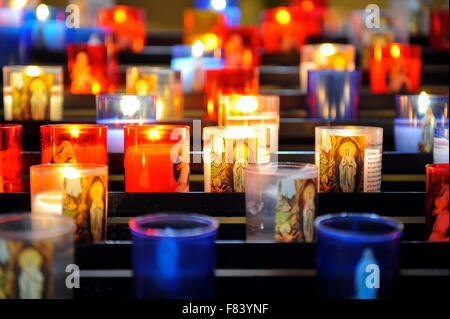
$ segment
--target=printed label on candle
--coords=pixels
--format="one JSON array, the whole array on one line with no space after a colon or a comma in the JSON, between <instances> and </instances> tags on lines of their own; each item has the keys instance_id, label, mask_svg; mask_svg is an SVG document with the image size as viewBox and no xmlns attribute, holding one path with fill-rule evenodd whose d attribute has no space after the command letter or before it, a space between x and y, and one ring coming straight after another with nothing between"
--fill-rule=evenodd
<instances>
[{"instance_id":1,"label":"printed label on candle","mask_svg":"<svg viewBox=\"0 0 450 319\"><path fill-rule=\"evenodd\" d=\"M12 72L10 77L12 100L12 112L13 120L44 120L50 118L50 110L51 90L54 80L52 74L41 74L39 69L35 67L29 67L25 69L30 71L18 72Z\"/></svg>"},{"instance_id":2,"label":"printed label on candle","mask_svg":"<svg viewBox=\"0 0 450 319\"><path fill-rule=\"evenodd\" d=\"M76 226L75 239L79 242L94 242L101 241L106 239L106 223L107 201L107 183L105 178L100 176L77 178L64 178L63 183L63 214L74 218Z\"/></svg>"},{"instance_id":3,"label":"printed label on candle","mask_svg":"<svg viewBox=\"0 0 450 319\"><path fill-rule=\"evenodd\" d=\"M382 153L377 149L366 149L365 153L364 172L364 192L379 192L381 189L381 181L382 159Z\"/></svg>"},{"instance_id":4,"label":"printed label on candle","mask_svg":"<svg viewBox=\"0 0 450 319\"><path fill-rule=\"evenodd\" d=\"M364 172L365 150L365 136L339 136L324 134L320 137L320 177L319 192L362 192L364 188Z\"/></svg>"},{"instance_id":5,"label":"printed label on candle","mask_svg":"<svg viewBox=\"0 0 450 319\"><path fill-rule=\"evenodd\" d=\"M52 297L52 282L51 282L53 251L54 249L52 241L29 242L13 241L0 239L0 299L10 298L15 299L40 299Z\"/></svg>"},{"instance_id":6,"label":"printed label on candle","mask_svg":"<svg viewBox=\"0 0 450 319\"><path fill-rule=\"evenodd\" d=\"M434 192L426 192L426 226L428 241L445 242L449 242L449 184L440 180L430 188L437 190ZM443 186L440 187L439 183Z\"/></svg>"},{"instance_id":7,"label":"printed label on candle","mask_svg":"<svg viewBox=\"0 0 450 319\"><path fill-rule=\"evenodd\" d=\"M275 242L312 242L314 239L314 227L313 222L316 215L316 205L317 179L307 179L302 180L294 179L284 179L279 182L278 191L278 196L276 206L276 214L275 237Z\"/></svg>"},{"instance_id":8,"label":"printed label on candle","mask_svg":"<svg viewBox=\"0 0 450 319\"><path fill-rule=\"evenodd\" d=\"M211 192L245 192L245 187L244 172L245 166L249 163L256 163L257 153L257 142L256 138L235 139L229 138L213 137L213 140L211 150Z\"/></svg>"},{"instance_id":9,"label":"printed label on candle","mask_svg":"<svg viewBox=\"0 0 450 319\"><path fill-rule=\"evenodd\" d=\"M75 156L73 146L71 142L66 140L62 142L58 148L58 150L55 155L52 156L50 164L51 163L76 163L78 162Z\"/></svg>"}]
</instances>

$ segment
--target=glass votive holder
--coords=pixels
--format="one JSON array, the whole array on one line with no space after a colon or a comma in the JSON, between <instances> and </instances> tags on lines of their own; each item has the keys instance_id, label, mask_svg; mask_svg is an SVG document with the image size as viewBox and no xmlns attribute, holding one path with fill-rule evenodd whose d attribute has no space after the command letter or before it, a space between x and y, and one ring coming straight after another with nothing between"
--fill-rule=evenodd
<instances>
[{"instance_id":1,"label":"glass votive holder","mask_svg":"<svg viewBox=\"0 0 450 319\"><path fill-rule=\"evenodd\" d=\"M132 253L134 285L134 298L160 299L187 299L214 298L215 239L219 223L215 218L199 215L163 214L156 214L139 217L131 220L129 224L133 240Z\"/></svg>"},{"instance_id":2,"label":"glass votive holder","mask_svg":"<svg viewBox=\"0 0 450 319\"><path fill-rule=\"evenodd\" d=\"M270 145L271 149L270 153L276 157L271 159L272 162L277 162L278 144L280 113L280 100L279 96L273 95L241 95L235 94L233 95L224 95L220 97L219 108L222 112L223 116L219 115L219 125L228 126L243 126L266 127L270 128Z\"/></svg>"},{"instance_id":3,"label":"glass votive holder","mask_svg":"<svg viewBox=\"0 0 450 319\"><path fill-rule=\"evenodd\" d=\"M256 67L260 65L260 36L258 27L254 26L235 26L237 27L227 28L224 36L223 43L225 62L225 66L230 67Z\"/></svg>"},{"instance_id":4,"label":"glass votive holder","mask_svg":"<svg viewBox=\"0 0 450 319\"><path fill-rule=\"evenodd\" d=\"M448 113L449 97L445 95L429 95L423 92L419 95L401 95L396 97L396 116L394 126L395 145L398 152L411 153L424 152L429 153L433 152L433 148L434 132L435 128L442 128L448 125Z\"/></svg>"},{"instance_id":5,"label":"glass votive holder","mask_svg":"<svg viewBox=\"0 0 450 319\"><path fill-rule=\"evenodd\" d=\"M396 281L399 273L401 240L403 229L403 224L390 219L373 214L364 214L342 213L344 214L326 215L316 218L315 223L317 235L316 263L319 293L322 298L343 299L368 299L391 298L396 286Z\"/></svg>"},{"instance_id":6,"label":"glass votive holder","mask_svg":"<svg viewBox=\"0 0 450 319\"><path fill-rule=\"evenodd\" d=\"M417 45L411 45L394 43L386 45L376 45L371 48L370 69L370 89L372 93L380 94L387 93L394 93L417 92L420 86L421 68L421 46Z\"/></svg>"},{"instance_id":7,"label":"glass votive holder","mask_svg":"<svg viewBox=\"0 0 450 319\"><path fill-rule=\"evenodd\" d=\"M307 91L308 79L308 72L312 70L322 70L351 71L355 71L355 49L354 45L330 43L325 43L321 44L309 44L301 47L300 58L300 84L303 91Z\"/></svg>"},{"instance_id":8,"label":"glass votive holder","mask_svg":"<svg viewBox=\"0 0 450 319\"><path fill-rule=\"evenodd\" d=\"M29 34L29 30L20 26L6 25L2 25L0 18L0 68L7 65L20 64L27 64L29 61L31 49L31 35Z\"/></svg>"},{"instance_id":9,"label":"glass votive holder","mask_svg":"<svg viewBox=\"0 0 450 319\"><path fill-rule=\"evenodd\" d=\"M203 130L203 152L204 174L204 192L245 192L245 177L244 170L247 165L253 163L269 163L271 158L270 149L270 128L266 127L232 126L227 127L205 127Z\"/></svg>"},{"instance_id":10,"label":"glass votive holder","mask_svg":"<svg viewBox=\"0 0 450 319\"><path fill-rule=\"evenodd\" d=\"M107 134L107 145L108 153L124 153L124 131L123 127L127 124L147 124L156 122L156 97L148 95L143 96L128 94L101 94L96 97L96 110L97 124L108 125Z\"/></svg>"},{"instance_id":11,"label":"glass votive holder","mask_svg":"<svg viewBox=\"0 0 450 319\"><path fill-rule=\"evenodd\" d=\"M202 10L189 8L184 10L183 15L183 44L193 45L197 40L202 42L207 50L213 50L221 46L222 39L225 28L225 16L220 13L208 10Z\"/></svg>"},{"instance_id":12,"label":"glass votive holder","mask_svg":"<svg viewBox=\"0 0 450 319\"><path fill-rule=\"evenodd\" d=\"M96 242L106 240L106 236L108 201L108 166L95 164L43 164L30 167L30 181L31 209L33 214L42 214L63 215L73 218L75 222L75 239L79 242Z\"/></svg>"},{"instance_id":13,"label":"glass votive holder","mask_svg":"<svg viewBox=\"0 0 450 319\"><path fill-rule=\"evenodd\" d=\"M181 119L183 116L183 108L181 86L180 79L175 70L169 68L153 67L137 67L133 66L126 69L126 90L128 94L136 94L142 96L151 95L156 97L156 116L157 120L166 120Z\"/></svg>"},{"instance_id":14,"label":"glass votive holder","mask_svg":"<svg viewBox=\"0 0 450 319\"><path fill-rule=\"evenodd\" d=\"M426 184L425 207L425 233L426 231L425 237L427 241L445 242L449 242L449 163L444 164L430 164L426 165Z\"/></svg>"},{"instance_id":15,"label":"glass votive holder","mask_svg":"<svg viewBox=\"0 0 450 319\"><path fill-rule=\"evenodd\" d=\"M436 164L443 163L449 163L449 127L448 125L444 128L436 128L434 133L433 154L434 163Z\"/></svg>"},{"instance_id":16,"label":"glass votive holder","mask_svg":"<svg viewBox=\"0 0 450 319\"><path fill-rule=\"evenodd\" d=\"M356 126L335 126L327 127L324 126L315 128L315 160L319 173L319 192L381 192L382 157L383 135L383 129L378 127Z\"/></svg>"},{"instance_id":17,"label":"glass votive holder","mask_svg":"<svg viewBox=\"0 0 450 319\"><path fill-rule=\"evenodd\" d=\"M301 16L301 11L295 7L278 7L264 10L261 15L261 29L264 52L271 53L280 53L298 52L306 41L307 33L304 22Z\"/></svg>"},{"instance_id":18,"label":"glass votive holder","mask_svg":"<svg viewBox=\"0 0 450 319\"><path fill-rule=\"evenodd\" d=\"M111 29L114 35L116 45L119 50L129 50L135 52L140 52L144 47L146 40L146 28L145 24L146 20L145 13L145 9L121 5L99 9L97 18L99 26L107 27Z\"/></svg>"},{"instance_id":19,"label":"glass votive holder","mask_svg":"<svg viewBox=\"0 0 450 319\"><path fill-rule=\"evenodd\" d=\"M115 89L115 85L117 78L117 62L115 54L106 44L91 41L87 43L76 43L68 44L66 48L67 53L69 80L70 85L69 89L72 94L91 94L114 93Z\"/></svg>"},{"instance_id":20,"label":"glass votive holder","mask_svg":"<svg viewBox=\"0 0 450 319\"><path fill-rule=\"evenodd\" d=\"M74 223L72 219L61 215L25 214L9 214L0 216L0 269L2 276L2 298L11 299L63 299L72 297L72 290L66 286L66 267L74 262Z\"/></svg>"},{"instance_id":21,"label":"glass votive holder","mask_svg":"<svg viewBox=\"0 0 450 319\"><path fill-rule=\"evenodd\" d=\"M14 124L0 124L0 193L7 192L23 192L22 177L22 125Z\"/></svg>"},{"instance_id":22,"label":"glass votive holder","mask_svg":"<svg viewBox=\"0 0 450 319\"><path fill-rule=\"evenodd\" d=\"M181 81L183 93L202 92L204 91L205 81L205 74L206 70L215 69L221 69L224 65L224 61L222 51L221 49L217 49L210 51L204 51L204 45L176 45L172 47L172 52L171 69L181 72Z\"/></svg>"},{"instance_id":23,"label":"glass votive holder","mask_svg":"<svg viewBox=\"0 0 450 319\"><path fill-rule=\"evenodd\" d=\"M247 241L292 242L312 242L314 238L314 226L313 222L317 214L317 193L318 173L316 165L295 163L270 163L268 164L250 164L245 169L245 189Z\"/></svg>"},{"instance_id":24,"label":"glass votive holder","mask_svg":"<svg viewBox=\"0 0 450 319\"><path fill-rule=\"evenodd\" d=\"M429 42L431 46L435 50L444 50L449 51L449 8L437 10L431 10L430 13L429 38Z\"/></svg>"},{"instance_id":25,"label":"glass votive holder","mask_svg":"<svg viewBox=\"0 0 450 319\"><path fill-rule=\"evenodd\" d=\"M107 141L107 126L95 124L55 124L53 125L43 125L40 127L41 145L41 164L54 163L79 163L108 164Z\"/></svg>"},{"instance_id":26,"label":"glass votive holder","mask_svg":"<svg viewBox=\"0 0 450 319\"><path fill-rule=\"evenodd\" d=\"M63 113L64 86L63 79L63 70L61 66L31 66L7 66L3 67L3 84L4 118L8 121L14 121L31 120L42 121L46 120L55 121L62 121Z\"/></svg>"},{"instance_id":27,"label":"glass votive holder","mask_svg":"<svg viewBox=\"0 0 450 319\"><path fill-rule=\"evenodd\" d=\"M204 116L205 120L218 121L221 113L219 101L221 95L230 95L234 94L249 95L259 95L259 68L224 68L222 69L210 70L206 71L205 94Z\"/></svg>"},{"instance_id":28,"label":"glass votive holder","mask_svg":"<svg viewBox=\"0 0 450 319\"><path fill-rule=\"evenodd\" d=\"M124 155L125 177L125 192L189 192L190 158L190 130L188 126L176 125L127 125L124 127L125 151Z\"/></svg>"},{"instance_id":29,"label":"glass votive holder","mask_svg":"<svg viewBox=\"0 0 450 319\"><path fill-rule=\"evenodd\" d=\"M361 76L360 71L346 71L324 70L308 71L307 102L309 109L309 117L313 118L332 119L356 119L358 116L359 93L361 84Z\"/></svg>"}]
</instances>

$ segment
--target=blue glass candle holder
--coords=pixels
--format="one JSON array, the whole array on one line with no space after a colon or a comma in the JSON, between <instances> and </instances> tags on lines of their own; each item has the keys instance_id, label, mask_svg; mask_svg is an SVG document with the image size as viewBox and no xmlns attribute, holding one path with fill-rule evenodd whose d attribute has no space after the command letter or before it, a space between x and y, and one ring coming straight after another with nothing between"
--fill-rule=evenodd
<instances>
[{"instance_id":1,"label":"blue glass candle holder","mask_svg":"<svg viewBox=\"0 0 450 319\"><path fill-rule=\"evenodd\" d=\"M309 118L336 119L356 119L358 115L359 92L361 83L361 76L359 71L347 71L325 70L308 71L307 100L309 111Z\"/></svg>"},{"instance_id":2,"label":"blue glass candle holder","mask_svg":"<svg viewBox=\"0 0 450 319\"><path fill-rule=\"evenodd\" d=\"M400 95L396 97L396 116L394 124L394 132L396 151L406 153L416 153L420 152L433 153L433 146L434 132L435 128L442 128L448 126L448 113L449 97L445 95L429 95L424 92L419 95Z\"/></svg>"},{"instance_id":3,"label":"blue glass candle holder","mask_svg":"<svg viewBox=\"0 0 450 319\"><path fill-rule=\"evenodd\" d=\"M25 65L29 63L30 50L31 46L31 36L30 32L26 28L13 26L0 26L0 67L7 65L16 65L20 64Z\"/></svg>"},{"instance_id":4,"label":"blue glass candle holder","mask_svg":"<svg viewBox=\"0 0 450 319\"><path fill-rule=\"evenodd\" d=\"M399 271L400 248L403 224L374 214L362 214L342 213L344 214L327 215L316 218L315 225L318 237L316 256L316 263L319 293L321 297L336 299L372 299L392 297Z\"/></svg>"},{"instance_id":5,"label":"blue glass candle holder","mask_svg":"<svg viewBox=\"0 0 450 319\"><path fill-rule=\"evenodd\" d=\"M187 299L210 298L214 297L215 238L219 224L217 220L209 217L198 215L156 214L136 218L131 220L129 224L133 240L133 249L134 297L150 299Z\"/></svg>"},{"instance_id":6,"label":"blue glass candle holder","mask_svg":"<svg viewBox=\"0 0 450 319\"><path fill-rule=\"evenodd\" d=\"M241 9L240 11L238 0L194 0L194 7L197 9L214 11L223 14L225 18L226 25L231 26L236 26L240 24L241 18Z\"/></svg>"},{"instance_id":7,"label":"blue glass candle holder","mask_svg":"<svg viewBox=\"0 0 450 319\"><path fill-rule=\"evenodd\" d=\"M92 42L94 37L96 37L100 43L105 43L107 37L112 35L111 29L104 27L83 27L79 28L68 28L66 32L66 44L75 44Z\"/></svg>"}]
</instances>

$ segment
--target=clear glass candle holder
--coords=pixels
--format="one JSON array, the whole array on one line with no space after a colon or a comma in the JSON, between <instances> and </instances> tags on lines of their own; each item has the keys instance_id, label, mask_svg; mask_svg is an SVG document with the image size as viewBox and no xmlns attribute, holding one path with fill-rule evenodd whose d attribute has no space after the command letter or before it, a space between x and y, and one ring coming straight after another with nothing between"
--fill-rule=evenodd
<instances>
[{"instance_id":1,"label":"clear glass candle holder","mask_svg":"<svg viewBox=\"0 0 450 319\"><path fill-rule=\"evenodd\" d=\"M108 168L106 165L90 164L42 164L30 167L30 179L31 209L33 214L43 214L64 215L73 218L75 222L75 239L79 242L96 242L106 240L107 213L108 203Z\"/></svg>"},{"instance_id":2,"label":"clear glass candle holder","mask_svg":"<svg viewBox=\"0 0 450 319\"><path fill-rule=\"evenodd\" d=\"M324 43L322 44L310 44L302 46L300 58L300 84L303 91L307 91L308 76L308 72L314 70L322 70L351 71L355 71L355 49L353 45L338 44L332 43Z\"/></svg>"},{"instance_id":3,"label":"clear glass candle holder","mask_svg":"<svg viewBox=\"0 0 450 319\"><path fill-rule=\"evenodd\" d=\"M245 177L244 170L247 165L253 163L269 163L271 158L270 149L270 128L266 127L232 126L227 127L205 127L203 130L203 152L204 174L204 192L245 192Z\"/></svg>"},{"instance_id":4,"label":"clear glass candle holder","mask_svg":"<svg viewBox=\"0 0 450 319\"><path fill-rule=\"evenodd\" d=\"M96 109L97 123L107 125L107 141L109 153L124 153L124 132L123 127L127 124L147 124L156 122L156 98L153 96L145 95L145 96L129 94L104 94L96 96Z\"/></svg>"},{"instance_id":5,"label":"clear glass candle holder","mask_svg":"<svg viewBox=\"0 0 450 319\"><path fill-rule=\"evenodd\" d=\"M295 163L270 163L268 164L252 164L247 166L245 170L245 189L247 241L292 242L312 242L314 238L314 220L317 214L317 197L318 173L316 165Z\"/></svg>"},{"instance_id":6,"label":"clear glass candle holder","mask_svg":"<svg viewBox=\"0 0 450 319\"><path fill-rule=\"evenodd\" d=\"M433 148L434 132L435 128L443 128L448 125L448 115L449 97L445 95L429 95L423 92L419 95L400 95L396 97L396 115L394 127L395 145L397 151L405 153L415 153L420 152L433 153Z\"/></svg>"},{"instance_id":7,"label":"clear glass candle holder","mask_svg":"<svg viewBox=\"0 0 450 319\"><path fill-rule=\"evenodd\" d=\"M151 95L156 98L156 116L157 120L168 120L181 119L183 116L183 108L181 86L181 80L176 71L168 68L152 67L137 67L133 66L126 69L126 90L128 94L136 94L142 96Z\"/></svg>"},{"instance_id":8,"label":"clear glass candle holder","mask_svg":"<svg viewBox=\"0 0 450 319\"><path fill-rule=\"evenodd\" d=\"M22 125L16 124L0 124L0 193L7 192L23 192L22 177Z\"/></svg>"},{"instance_id":9,"label":"clear glass candle holder","mask_svg":"<svg viewBox=\"0 0 450 319\"><path fill-rule=\"evenodd\" d=\"M129 224L133 240L132 254L134 285L134 297L138 298L159 299L187 299L214 298L215 237L219 226L218 221L211 217L197 215L161 214L137 217L131 220Z\"/></svg>"},{"instance_id":10,"label":"clear glass candle holder","mask_svg":"<svg viewBox=\"0 0 450 319\"><path fill-rule=\"evenodd\" d=\"M41 164L52 163L81 163L104 164L108 164L107 141L107 126L94 124L56 124L52 125L43 125L40 127L41 141Z\"/></svg>"},{"instance_id":11,"label":"clear glass candle holder","mask_svg":"<svg viewBox=\"0 0 450 319\"><path fill-rule=\"evenodd\" d=\"M445 242L449 242L449 163L444 164L430 164L426 165L426 184L425 207L425 237L427 241Z\"/></svg>"},{"instance_id":12,"label":"clear glass candle holder","mask_svg":"<svg viewBox=\"0 0 450 319\"><path fill-rule=\"evenodd\" d=\"M449 163L449 127L447 126L444 128L436 128L435 131L434 135L433 154L433 159L435 164L442 163Z\"/></svg>"},{"instance_id":13,"label":"clear glass candle holder","mask_svg":"<svg viewBox=\"0 0 450 319\"><path fill-rule=\"evenodd\" d=\"M403 228L403 224L390 219L373 214L364 214L342 213L344 214L327 215L319 217L314 221L318 237L316 252L316 263L319 293L322 298L343 299L367 299L392 298L397 282L399 271L399 266L401 239Z\"/></svg>"},{"instance_id":14,"label":"clear glass candle holder","mask_svg":"<svg viewBox=\"0 0 450 319\"><path fill-rule=\"evenodd\" d=\"M358 115L359 94L361 85L361 75L359 71L346 71L324 70L308 71L307 102L309 109L309 117L313 118L332 119L356 119Z\"/></svg>"},{"instance_id":15,"label":"clear glass candle holder","mask_svg":"<svg viewBox=\"0 0 450 319\"><path fill-rule=\"evenodd\" d=\"M354 126L332 126L330 127L316 127L315 132L316 147L315 148L315 160L319 173L319 192L381 192L382 157L383 135L383 129L376 127Z\"/></svg>"},{"instance_id":16,"label":"clear glass candle holder","mask_svg":"<svg viewBox=\"0 0 450 319\"><path fill-rule=\"evenodd\" d=\"M29 214L10 214L0 216L0 272L2 276L2 298L13 299L60 299L71 298L73 289L69 289L66 284L66 267L74 262L74 224L72 219L64 216Z\"/></svg>"},{"instance_id":17,"label":"clear glass candle holder","mask_svg":"<svg viewBox=\"0 0 450 319\"><path fill-rule=\"evenodd\" d=\"M125 139L125 151L124 155L125 177L125 192L189 192L190 160L190 130L189 126L173 125L126 125L124 129Z\"/></svg>"},{"instance_id":18,"label":"clear glass candle holder","mask_svg":"<svg viewBox=\"0 0 450 319\"><path fill-rule=\"evenodd\" d=\"M62 121L63 113L64 86L63 77L63 68L60 66L31 66L7 66L3 67L3 86L4 118L8 121L21 121L26 120L43 121L47 120L54 121Z\"/></svg>"}]
</instances>

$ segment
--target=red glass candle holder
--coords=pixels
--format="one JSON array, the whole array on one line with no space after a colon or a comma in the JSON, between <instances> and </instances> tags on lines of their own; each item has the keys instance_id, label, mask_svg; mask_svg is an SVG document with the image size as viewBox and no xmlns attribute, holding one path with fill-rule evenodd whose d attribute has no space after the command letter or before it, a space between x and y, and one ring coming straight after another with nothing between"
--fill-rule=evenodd
<instances>
[{"instance_id":1,"label":"red glass candle holder","mask_svg":"<svg viewBox=\"0 0 450 319\"><path fill-rule=\"evenodd\" d=\"M434 10L430 12L430 19L429 40L430 44L434 50L445 50L449 51L449 8L441 10Z\"/></svg>"},{"instance_id":2,"label":"red glass candle holder","mask_svg":"<svg viewBox=\"0 0 450 319\"><path fill-rule=\"evenodd\" d=\"M71 163L94 164L100 164L107 165L108 161L107 148L107 125L85 124L57 124L55 125L44 125L40 127L41 141L41 158L42 164L53 163Z\"/></svg>"},{"instance_id":3,"label":"red glass candle holder","mask_svg":"<svg viewBox=\"0 0 450 319\"><path fill-rule=\"evenodd\" d=\"M125 166L125 192L189 192L189 178L190 170L189 166L190 152L190 135L188 126L170 125L126 125L124 129L125 141L124 166Z\"/></svg>"},{"instance_id":4,"label":"red glass candle holder","mask_svg":"<svg viewBox=\"0 0 450 319\"><path fill-rule=\"evenodd\" d=\"M67 50L68 66L70 86L70 92L73 94L91 94L114 93L117 86L117 62L115 53L113 48L104 44L88 44L67 44Z\"/></svg>"},{"instance_id":5,"label":"red glass candle holder","mask_svg":"<svg viewBox=\"0 0 450 319\"><path fill-rule=\"evenodd\" d=\"M224 69L208 70L206 71L205 92L205 120L217 121L223 117L219 102L222 95L230 95L234 94L249 95L258 95L259 91L259 72L258 68L222 68Z\"/></svg>"},{"instance_id":6,"label":"red glass candle holder","mask_svg":"<svg viewBox=\"0 0 450 319\"><path fill-rule=\"evenodd\" d=\"M223 42L225 62L225 66L230 67L255 67L260 65L260 54L259 50L260 44L260 36L258 27L252 26L240 26L238 27L228 28L224 36Z\"/></svg>"},{"instance_id":7,"label":"red glass candle holder","mask_svg":"<svg viewBox=\"0 0 450 319\"><path fill-rule=\"evenodd\" d=\"M263 11L262 16L262 23L261 27L264 51L269 53L299 51L302 45L306 42L307 32L301 16L302 14L300 9L296 7L278 7Z\"/></svg>"},{"instance_id":8,"label":"red glass candle holder","mask_svg":"<svg viewBox=\"0 0 450 319\"><path fill-rule=\"evenodd\" d=\"M299 8L301 13L302 18L306 27L307 36L322 36L323 32L324 17L326 9L327 4L327 0L292 0L288 2L291 6Z\"/></svg>"},{"instance_id":9,"label":"red glass candle holder","mask_svg":"<svg viewBox=\"0 0 450 319\"><path fill-rule=\"evenodd\" d=\"M222 41L225 30L225 18L223 14L217 13L212 11L204 10L186 9L183 16L184 26L183 43L191 45L200 40L204 45L207 51L213 50L222 46Z\"/></svg>"},{"instance_id":10,"label":"red glass candle holder","mask_svg":"<svg viewBox=\"0 0 450 319\"><path fill-rule=\"evenodd\" d=\"M22 183L22 125L14 124L0 124L0 193L5 192L23 192Z\"/></svg>"},{"instance_id":11,"label":"red glass candle holder","mask_svg":"<svg viewBox=\"0 0 450 319\"><path fill-rule=\"evenodd\" d=\"M449 241L449 163L445 164L432 164L426 165L426 195L425 204L426 232L425 236L428 241Z\"/></svg>"},{"instance_id":12,"label":"red glass candle holder","mask_svg":"<svg viewBox=\"0 0 450 319\"><path fill-rule=\"evenodd\" d=\"M115 37L116 44L119 50L130 50L134 52L140 52L144 47L146 39L146 28L145 23L146 19L145 14L145 10L141 8L137 8L120 5L109 8L104 8L100 9L98 15L99 25L102 26L111 28Z\"/></svg>"},{"instance_id":13,"label":"red glass candle holder","mask_svg":"<svg viewBox=\"0 0 450 319\"><path fill-rule=\"evenodd\" d=\"M413 93L418 91L420 86L421 66L421 47L418 45L408 45L395 43L382 46L380 45L373 46L371 49L370 68L370 88L372 93Z\"/></svg>"}]
</instances>

